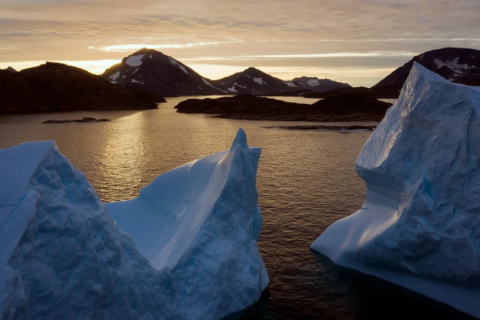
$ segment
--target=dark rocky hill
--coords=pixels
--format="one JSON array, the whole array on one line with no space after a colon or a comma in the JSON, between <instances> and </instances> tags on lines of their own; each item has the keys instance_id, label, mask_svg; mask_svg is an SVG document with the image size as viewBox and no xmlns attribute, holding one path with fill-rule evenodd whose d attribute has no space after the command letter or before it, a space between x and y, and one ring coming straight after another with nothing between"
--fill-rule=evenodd
<instances>
[{"instance_id":1,"label":"dark rocky hill","mask_svg":"<svg viewBox=\"0 0 480 320\"><path fill-rule=\"evenodd\" d=\"M0 70L0 112L7 113L39 112L84 110L140 110L157 108L157 102L165 102L162 97L138 90L120 87L112 84L100 77L78 68L58 63L48 63L14 73L9 71Z\"/></svg>"}]
</instances>

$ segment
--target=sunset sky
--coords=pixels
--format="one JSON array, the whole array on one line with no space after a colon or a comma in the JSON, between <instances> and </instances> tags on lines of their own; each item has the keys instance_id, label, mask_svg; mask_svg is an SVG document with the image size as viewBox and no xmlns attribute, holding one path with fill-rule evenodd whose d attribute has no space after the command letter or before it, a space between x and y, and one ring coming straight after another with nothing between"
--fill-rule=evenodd
<instances>
[{"instance_id":1,"label":"sunset sky","mask_svg":"<svg viewBox=\"0 0 480 320\"><path fill-rule=\"evenodd\" d=\"M98 74L124 57L143 47L154 48L183 62L206 77L216 79L252 66L285 80L304 75L331 79L357 85L371 86L417 54L441 47L466 47L480 49L480 0L338 0L334 1L314 0L287 1L277 0L250 0L238 1L216 0L115 0L0 0L0 68L11 66L18 69L34 66L49 61L57 61L77 66Z\"/></svg>"}]
</instances>

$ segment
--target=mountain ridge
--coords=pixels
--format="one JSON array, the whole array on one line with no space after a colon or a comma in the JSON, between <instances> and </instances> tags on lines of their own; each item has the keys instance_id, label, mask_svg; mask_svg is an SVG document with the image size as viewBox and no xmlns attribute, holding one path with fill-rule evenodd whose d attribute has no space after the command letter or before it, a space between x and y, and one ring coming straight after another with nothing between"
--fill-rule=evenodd
<instances>
[{"instance_id":1,"label":"mountain ridge","mask_svg":"<svg viewBox=\"0 0 480 320\"><path fill-rule=\"evenodd\" d=\"M264 95L288 92L304 88L319 92L327 91L341 87L351 87L347 84L338 82L328 79L321 79L314 77L298 77L293 80L297 82L282 80L264 72L257 68L252 67L217 80L211 80L199 74L189 67L178 60L153 49L143 48L123 58L121 62L108 68L101 76L112 83L122 86L140 89L165 96L222 95L249 94Z\"/></svg>"},{"instance_id":2,"label":"mountain ridge","mask_svg":"<svg viewBox=\"0 0 480 320\"><path fill-rule=\"evenodd\" d=\"M426 68L453 82L468 85L473 85L480 86L480 50L465 48L446 47L425 52L414 57L409 61L396 69L390 74L372 87L373 88L381 87L394 84L403 84L406 80L415 61Z\"/></svg>"}]
</instances>

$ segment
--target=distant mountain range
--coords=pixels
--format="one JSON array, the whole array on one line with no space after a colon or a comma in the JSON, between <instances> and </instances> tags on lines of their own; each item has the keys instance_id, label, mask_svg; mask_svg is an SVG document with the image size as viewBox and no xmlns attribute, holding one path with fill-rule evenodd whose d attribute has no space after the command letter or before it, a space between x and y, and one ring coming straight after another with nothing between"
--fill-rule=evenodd
<instances>
[{"instance_id":1,"label":"distant mountain range","mask_svg":"<svg viewBox=\"0 0 480 320\"><path fill-rule=\"evenodd\" d=\"M125 58L120 63L108 68L100 77L81 69L57 63L50 63L18 72L10 67L0 70L0 112L37 112L70 110L131 109L143 109L156 108L156 102L165 101L162 96L213 95L226 95L249 94L261 96L269 95L284 96L301 96L313 98L326 98L346 94L350 95L369 94L379 98L397 98L414 62L418 62L425 67L454 82L463 84L480 86L480 51L475 49L447 48L429 51L414 57L371 88L358 87L354 88L347 84L325 79L320 79L313 77L300 77L287 81L281 80L252 67L219 80L211 80L203 77L181 62L158 51L144 48Z\"/></svg>"},{"instance_id":2,"label":"distant mountain range","mask_svg":"<svg viewBox=\"0 0 480 320\"><path fill-rule=\"evenodd\" d=\"M269 95L280 96L300 96L321 98L335 94L351 92L365 92L365 87L352 88L349 84L313 77L298 77L288 81L281 80L253 67L218 80L211 80L203 77L184 64L175 59L155 50L145 48L123 59L121 63L113 66L105 71L102 77L117 85L145 90L157 94L165 96L248 94L263 96ZM417 56L395 71L370 89L372 95L378 98L397 98L414 62L418 62L427 68L454 82L472 85L480 85L480 51L472 49L452 48L446 48L426 52ZM334 90L331 94L323 94Z\"/></svg>"},{"instance_id":3,"label":"distant mountain range","mask_svg":"<svg viewBox=\"0 0 480 320\"><path fill-rule=\"evenodd\" d=\"M401 88L406 80L409 74L414 62L418 62L426 68L453 82L469 85L480 86L480 50L461 48L443 48L429 51L414 57L408 62L394 71L388 76L372 87L373 88L396 85Z\"/></svg>"},{"instance_id":4,"label":"distant mountain range","mask_svg":"<svg viewBox=\"0 0 480 320\"><path fill-rule=\"evenodd\" d=\"M165 101L162 97L143 91L114 85L100 77L78 68L58 63L47 63L42 65L17 72L11 68L4 70L0 70L0 113L48 112L55 111L90 110L134 110L153 109L157 108L157 102Z\"/></svg>"},{"instance_id":5,"label":"distant mountain range","mask_svg":"<svg viewBox=\"0 0 480 320\"><path fill-rule=\"evenodd\" d=\"M310 78L306 77L296 78L291 81L284 81L252 67L219 80L211 80L203 77L181 62L156 50L144 48L124 58L121 62L107 69L101 76L114 84L140 89L164 96L212 95L241 94L267 95L275 93L281 93L298 90L302 88L320 92L343 87L351 87L347 84L341 83L326 79Z\"/></svg>"},{"instance_id":6,"label":"distant mountain range","mask_svg":"<svg viewBox=\"0 0 480 320\"><path fill-rule=\"evenodd\" d=\"M320 79L316 77L308 77L302 76L304 77L299 77L287 82L291 87L297 90L301 89L301 88L318 92L324 92L340 88L351 88L350 84L338 82L328 79Z\"/></svg>"}]
</instances>

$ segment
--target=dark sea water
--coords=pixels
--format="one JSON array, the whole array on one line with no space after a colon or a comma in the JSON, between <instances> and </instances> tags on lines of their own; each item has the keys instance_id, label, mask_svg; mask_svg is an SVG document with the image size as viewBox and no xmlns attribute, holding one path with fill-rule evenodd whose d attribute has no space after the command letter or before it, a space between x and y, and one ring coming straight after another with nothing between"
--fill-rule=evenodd
<instances>
[{"instance_id":1,"label":"dark sea water","mask_svg":"<svg viewBox=\"0 0 480 320\"><path fill-rule=\"evenodd\" d=\"M348 134L329 131L300 131L264 128L270 126L309 125L313 123L301 122L248 121L210 118L200 114L177 114L173 107L185 98L172 98L155 110L144 111L76 112L49 114L0 116L0 148L9 147L23 142L35 140L56 140L61 152L80 170L85 174L104 202L126 200L137 196L140 189L148 184L158 175L198 158L230 148L239 126L246 130L249 145L263 148L257 179L260 205L264 221L259 246L271 279L270 285L259 302L244 315L243 319L441 319L467 318L450 308L382 281L333 266L331 262L310 250L309 246L331 223L353 213L361 207L365 194L365 186L354 170L355 161L370 132ZM47 119L78 119L86 116L112 119L108 123L42 124ZM285 98L285 100L306 103L306 98Z\"/></svg>"}]
</instances>

